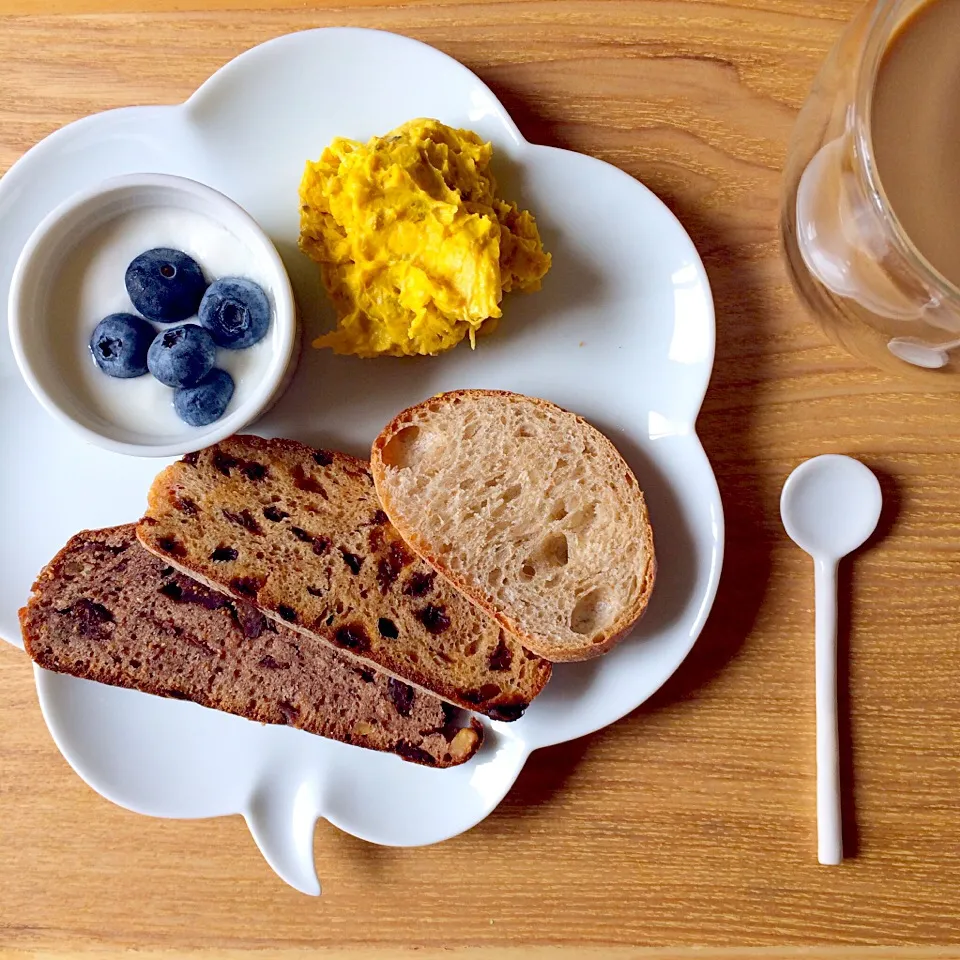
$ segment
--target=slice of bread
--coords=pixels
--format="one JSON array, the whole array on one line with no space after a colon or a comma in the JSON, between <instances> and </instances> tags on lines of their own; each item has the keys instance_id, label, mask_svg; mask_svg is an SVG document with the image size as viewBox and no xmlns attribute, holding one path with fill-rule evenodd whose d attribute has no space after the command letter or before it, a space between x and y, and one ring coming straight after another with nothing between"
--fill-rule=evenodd
<instances>
[{"instance_id":1,"label":"slice of bread","mask_svg":"<svg viewBox=\"0 0 960 960\"><path fill-rule=\"evenodd\" d=\"M503 720L517 719L550 677L550 664L529 652L412 553L381 510L367 462L340 453L317 450L292 441L238 436L189 456L165 469L150 487L148 512L136 531L143 546L206 585L255 604L272 619L286 624L314 643L325 643L454 704Z\"/></svg>"},{"instance_id":2,"label":"slice of bread","mask_svg":"<svg viewBox=\"0 0 960 960\"><path fill-rule=\"evenodd\" d=\"M373 445L371 464L382 506L405 540L444 576L521 640L525 647L554 662L589 659L608 650L625 635L646 609L656 575L653 537L645 501L635 476L611 442L583 419L548 402L506 392L464 390L440 395L402 412L382 432Z\"/></svg>"},{"instance_id":3,"label":"slice of bread","mask_svg":"<svg viewBox=\"0 0 960 960\"><path fill-rule=\"evenodd\" d=\"M365 667L322 645L305 642L297 632L272 622L253 606L208 589L144 550L136 540L134 524L75 535L39 575L27 606L19 612L26 651L43 668L109 684L194 702L265 723L288 724L321 736L395 754L407 760L435 767L453 766L471 759L482 741L482 727L455 708Z\"/></svg>"}]
</instances>

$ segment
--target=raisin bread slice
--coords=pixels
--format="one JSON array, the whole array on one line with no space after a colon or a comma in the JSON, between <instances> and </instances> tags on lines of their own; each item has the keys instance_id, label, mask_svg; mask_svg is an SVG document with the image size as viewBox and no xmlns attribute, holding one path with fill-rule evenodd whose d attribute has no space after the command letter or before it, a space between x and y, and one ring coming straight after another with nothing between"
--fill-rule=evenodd
<instances>
[{"instance_id":1,"label":"raisin bread slice","mask_svg":"<svg viewBox=\"0 0 960 960\"><path fill-rule=\"evenodd\" d=\"M136 530L141 543L149 550L209 586L248 601L313 641L326 643L449 702L503 721L517 719L550 678L550 664L530 652L410 551L381 509L367 462L341 453L317 450L293 441L237 436L186 457L164 470L150 487L148 512Z\"/></svg>"},{"instance_id":2,"label":"raisin bread slice","mask_svg":"<svg viewBox=\"0 0 960 960\"><path fill-rule=\"evenodd\" d=\"M459 710L318 644L304 642L299 634L270 620L252 605L231 599L188 578L140 547L132 525L77 534L39 575L27 606L19 612L27 654L44 668L113 685L194 702L266 723L288 724L325 737L399 755L405 759L435 767L455 766L473 757L482 740L482 727L474 720L467 721Z\"/></svg>"}]
</instances>

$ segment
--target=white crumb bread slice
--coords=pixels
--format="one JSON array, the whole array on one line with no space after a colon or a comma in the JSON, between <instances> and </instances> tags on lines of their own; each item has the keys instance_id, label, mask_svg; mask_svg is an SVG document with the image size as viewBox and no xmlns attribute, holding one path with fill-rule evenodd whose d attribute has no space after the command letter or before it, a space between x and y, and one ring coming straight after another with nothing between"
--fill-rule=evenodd
<instances>
[{"instance_id":1,"label":"white crumb bread slice","mask_svg":"<svg viewBox=\"0 0 960 960\"><path fill-rule=\"evenodd\" d=\"M468 597L493 616L528 649L551 661L584 660L604 653L621 640L645 611L653 587L656 567L652 530L644 497L635 476L610 440L581 418L547 401L500 391L464 390L438 395L399 414L375 440L370 460L382 508L410 546Z\"/></svg>"}]
</instances>

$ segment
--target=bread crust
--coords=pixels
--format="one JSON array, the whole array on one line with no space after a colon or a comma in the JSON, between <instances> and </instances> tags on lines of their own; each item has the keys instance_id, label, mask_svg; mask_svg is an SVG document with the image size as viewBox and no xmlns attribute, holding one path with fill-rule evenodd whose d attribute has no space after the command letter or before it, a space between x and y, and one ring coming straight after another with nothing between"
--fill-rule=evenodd
<instances>
[{"instance_id":1,"label":"bread crust","mask_svg":"<svg viewBox=\"0 0 960 960\"><path fill-rule=\"evenodd\" d=\"M629 466L611 441L583 418L548 401L501 390L461 389L434 396L399 413L381 432L371 447L371 468L379 499L391 521L411 548L455 587L517 638L524 647L552 662L570 662L592 659L609 651L623 640L645 613L656 581L657 566L652 528L644 496ZM439 404L450 405L458 400L470 400L477 398L489 398L509 403L520 400L550 412L557 411L566 416L575 417L577 423L597 437L615 457L625 476L636 486L638 514L644 551L647 561L638 589L630 604L619 612L618 616L598 634L589 635L582 645L560 642L536 632L498 606L494 598L463 575L459 575L444 562L436 546L404 520L392 496L384 453L391 441L405 428L416 425L424 414L436 409Z\"/></svg>"}]
</instances>

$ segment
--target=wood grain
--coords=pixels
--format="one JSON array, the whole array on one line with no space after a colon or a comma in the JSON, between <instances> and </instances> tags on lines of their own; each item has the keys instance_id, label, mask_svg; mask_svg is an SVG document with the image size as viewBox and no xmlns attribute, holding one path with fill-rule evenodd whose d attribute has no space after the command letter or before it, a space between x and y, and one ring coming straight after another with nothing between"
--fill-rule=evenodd
<instances>
[{"instance_id":1,"label":"wood grain","mask_svg":"<svg viewBox=\"0 0 960 960\"><path fill-rule=\"evenodd\" d=\"M297 6L208 0L206 12L178 14L179 2L1 0L0 13L65 12L71 16L0 17L0 170L60 124L109 106L180 101L224 61L259 41L299 28L346 23L389 28L424 40L462 60L494 88L529 138L609 159L647 184L675 210L702 252L718 304L718 362L698 427L721 484L728 524L726 567L713 616L689 660L661 692L629 718L589 738L536 753L506 801L487 821L463 837L427 849L399 850L370 846L319 824L316 852L326 895L315 902L283 886L262 862L240 819L173 823L138 817L102 801L68 769L45 732L24 655L0 643L0 944L5 956L106 956L131 947L154 950L137 956L387 957L644 958L771 956L863 957L865 945L890 946L872 957L951 956L960 937L960 743L960 590L958 399L873 372L827 343L793 296L780 257L776 230L779 181L792 122L823 56L856 6L852 0L453 2ZM815 857L812 713L812 580L806 559L785 538L778 519L778 491L790 469L807 456L832 451L857 455L879 473L887 501L881 530L844 576L847 817L852 857L839 868L818 868Z\"/></svg>"}]
</instances>

